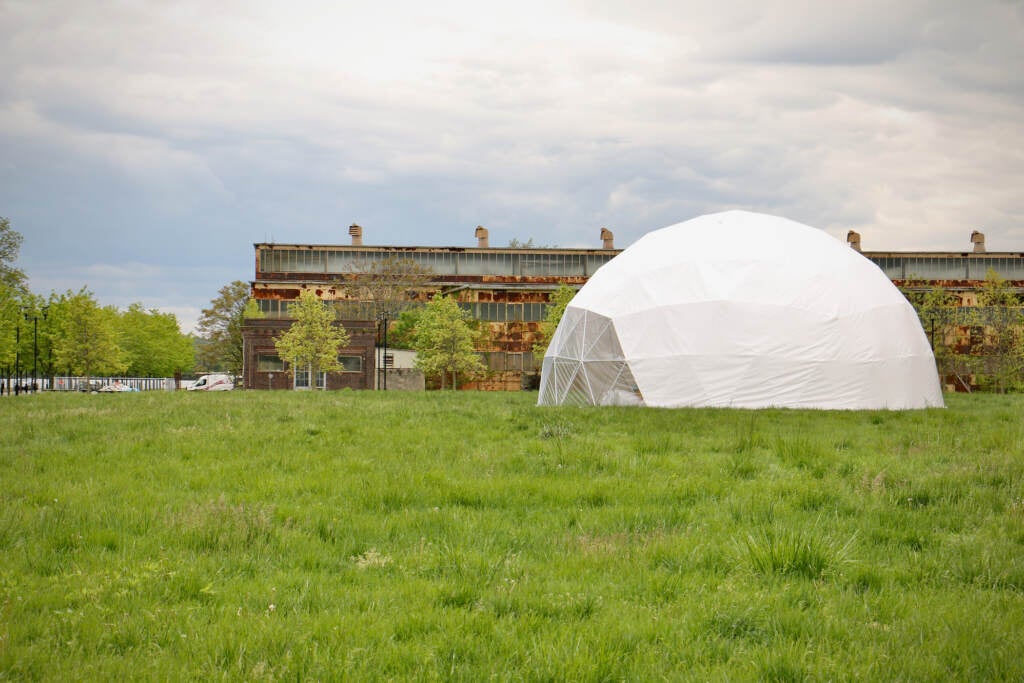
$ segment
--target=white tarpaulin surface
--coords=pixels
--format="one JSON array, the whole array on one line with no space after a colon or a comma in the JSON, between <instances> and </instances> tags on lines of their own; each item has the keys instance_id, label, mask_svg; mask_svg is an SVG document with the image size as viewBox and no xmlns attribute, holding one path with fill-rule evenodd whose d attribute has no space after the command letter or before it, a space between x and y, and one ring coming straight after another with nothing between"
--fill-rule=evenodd
<instances>
[{"instance_id":1,"label":"white tarpaulin surface","mask_svg":"<svg viewBox=\"0 0 1024 683\"><path fill-rule=\"evenodd\" d=\"M539 406L564 404L818 408L827 409L907 409L944 405L933 354L914 310L881 270L857 252L822 231L782 218L738 210L701 217L649 233L598 270L568 305L543 361Z\"/></svg>"}]
</instances>

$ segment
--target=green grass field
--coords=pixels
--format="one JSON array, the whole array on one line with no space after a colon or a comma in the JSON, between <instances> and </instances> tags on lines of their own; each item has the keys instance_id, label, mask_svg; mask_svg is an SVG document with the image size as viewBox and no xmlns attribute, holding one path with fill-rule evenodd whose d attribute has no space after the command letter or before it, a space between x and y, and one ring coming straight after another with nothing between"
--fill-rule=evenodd
<instances>
[{"instance_id":1,"label":"green grass field","mask_svg":"<svg viewBox=\"0 0 1024 683\"><path fill-rule=\"evenodd\" d=\"M0 400L0 679L287 680L1023 680L1024 671L1024 397L948 396L948 409L908 413L534 408L535 394L234 392L218 394L41 395Z\"/></svg>"}]
</instances>

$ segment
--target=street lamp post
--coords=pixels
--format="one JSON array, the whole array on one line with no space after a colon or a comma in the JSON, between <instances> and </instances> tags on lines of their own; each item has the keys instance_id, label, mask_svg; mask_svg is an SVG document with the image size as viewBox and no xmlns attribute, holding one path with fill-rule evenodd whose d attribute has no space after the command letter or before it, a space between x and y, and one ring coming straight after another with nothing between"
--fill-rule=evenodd
<instances>
[{"instance_id":1,"label":"street lamp post","mask_svg":"<svg viewBox=\"0 0 1024 683\"><path fill-rule=\"evenodd\" d=\"M46 363L46 374L49 378L49 386L51 392L53 389L53 378L52 374L53 370L53 335L48 336L49 342L49 358ZM46 304L43 308L43 323L47 323L49 320L50 305ZM47 325L46 331L49 331L49 326Z\"/></svg>"},{"instance_id":2,"label":"street lamp post","mask_svg":"<svg viewBox=\"0 0 1024 683\"><path fill-rule=\"evenodd\" d=\"M38 391L37 379L38 361L38 314L33 313L33 366L32 389L33 393Z\"/></svg>"},{"instance_id":3,"label":"street lamp post","mask_svg":"<svg viewBox=\"0 0 1024 683\"><path fill-rule=\"evenodd\" d=\"M16 345L15 374L14 384L16 396L20 391L20 318L17 323L16 334Z\"/></svg>"},{"instance_id":4,"label":"street lamp post","mask_svg":"<svg viewBox=\"0 0 1024 683\"><path fill-rule=\"evenodd\" d=\"M390 311L384 310L378 313L377 320L382 323L383 337L383 345L380 364L378 370L378 384L382 390L387 390L387 338L389 318L391 314Z\"/></svg>"},{"instance_id":5,"label":"street lamp post","mask_svg":"<svg viewBox=\"0 0 1024 683\"><path fill-rule=\"evenodd\" d=\"M30 390L35 393L38 389L37 381L38 363L38 328L39 312L34 309L26 308L22 310L26 322L31 321L33 324L33 353L32 380L30 386ZM45 320L47 313L47 307L43 306L42 312Z\"/></svg>"}]
</instances>

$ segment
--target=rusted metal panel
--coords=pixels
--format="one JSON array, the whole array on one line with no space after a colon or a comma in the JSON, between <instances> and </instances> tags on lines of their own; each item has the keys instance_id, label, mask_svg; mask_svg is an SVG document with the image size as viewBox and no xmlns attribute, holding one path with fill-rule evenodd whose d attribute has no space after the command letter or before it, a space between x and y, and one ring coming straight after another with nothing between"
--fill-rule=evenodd
<instances>
[{"instance_id":1,"label":"rusted metal panel","mask_svg":"<svg viewBox=\"0 0 1024 683\"><path fill-rule=\"evenodd\" d=\"M511 372L489 373L486 377L479 379L460 383L460 389L467 390L498 391L520 391L522 388L522 373L517 371Z\"/></svg>"},{"instance_id":2,"label":"rusted metal panel","mask_svg":"<svg viewBox=\"0 0 1024 683\"><path fill-rule=\"evenodd\" d=\"M494 289L470 289L457 291L456 296L458 301L466 303L550 303L550 292L546 291L512 290Z\"/></svg>"},{"instance_id":3,"label":"rusted metal panel","mask_svg":"<svg viewBox=\"0 0 1024 683\"><path fill-rule=\"evenodd\" d=\"M937 287L946 290L978 290L984 286L986 280L950 279L893 279L892 282L898 287L902 287L917 291L927 291ZM1008 286L1019 289L1024 289L1024 280L1003 280Z\"/></svg>"},{"instance_id":4,"label":"rusted metal panel","mask_svg":"<svg viewBox=\"0 0 1024 683\"><path fill-rule=\"evenodd\" d=\"M445 280L449 277L457 278L461 281L478 281L485 284L545 284L550 285L555 284L584 285L589 277L572 275L566 276L555 275L529 276L487 275L481 276L445 276ZM474 278L471 280L460 280L463 278Z\"/></svg>"},{"instance_id":5,"label":"rusted metal panel","mask_svg":"<svg viewBox=\"0 0 1024 683\"><path fill-rule=\"evenodd\" d=\"M502 275L455 275L445 274L436 276L427 282L425 286L438 287L464 285L486 285L493 288L502 285L529 285L556 286L562 284L573 286L582 286L589 279L585 276L524 276ZM268 285L276 283L313 283L343 286L347 282L358 282L360 277L354 274L336 275L327 278L321 273L301 272L279 272L265 273L257 272L256 285Z\"/></svg>"},{"instance_id":6,"label":"rusted metal panel","mask_svg":"<svg viewBox=\"0 0 1024 683\"><path fill-rule=\"evenodd\" d=\"M279 250L307 250L364 252L370 253L377 252L393 253L397 254L414 253L442 254L446 253L457 254L465 253L484 254L510 254L549 255L556 254L597 255L604 256L621 253L621 249L540 247L521 248L503 247L490 247L486 248L453 246L426 246L329 244L295 244L273 243L254 243L254 247L257 251L263 249L272 251Z\"/></svg>"},{"instance_id":7,"label":"rusted metal panel","mask_svg":"<svg viewBox=\"0 0 1024 683\"><path fill-rule=\"evenodd\" d=\"M965 252L949 252L919 251L911 252L889 251L861 251L863 255L868 258L962 258L972 259L1000 257L1005 258L1024 258L1024 252L1004 252L988 251L983 253Z\"/></svg>"},{"instance_id":8,"label":"rusted metal panel","mask_svg":"<svg viewBox=\"0 0 1024 683\"><path fill-rule=\"evenodd\" d=\"M541 323L535 322L514 321L512 322L487 322L488 336L488 346L486 350L492 352L524 353L532 351L533 347L539 340Z\"/></svg>"},{"instance_id":9,"label":"rusted metal panel","mask_svg":"<svg viewBox=\"0 0 1024 683\"><path fill-rule=\"evenodd\" d=\"M515 303L548 303L550 300L549 292L545 291L513 290L502 290L497 292L494 299L496 302Z\"/></svg>"},{"instance_id":10,"label":"rusted metal panel","mask_svg":"<svg viewBox=\"0 0 1024 683\"><path fill-rule=\"evenodd\" d=\"M254 299L290 301L298 299L302 289L288 288L253 288L251 295Z\"/></svg>"}]
</instances>

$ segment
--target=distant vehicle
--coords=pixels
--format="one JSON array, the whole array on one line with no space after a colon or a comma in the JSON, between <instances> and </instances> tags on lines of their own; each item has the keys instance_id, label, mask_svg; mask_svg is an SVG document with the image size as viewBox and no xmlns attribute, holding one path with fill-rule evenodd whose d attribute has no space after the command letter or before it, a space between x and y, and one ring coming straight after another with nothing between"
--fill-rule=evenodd
<instances>
[{"instance_id":1,"label":"distant vehicle","mask_svg":"<svg viewBox=\"0 0 1024 683\"><path fill-rule=\"evenodd\" d=\"M201 376L195 383L188 387L188 391L225 391L234 389L233 379L228 374L210 374Z\"/></svg>"},{"instance_id":2,"label":"distant vehicle","mask_svg":"<svg viewBox=\"0 0 1024 683\"><path fill-rule=\"evenodd\" d=\"M78 390L82 392L89 392L91 393L99 391L103 385L102 381L98 379L91 379L87 381L80 381L78 384Z\"/></svg>"},{"instance_id":3,"label":"distant vehicle","mask_svg":"<svg viewBox=\"0 0 1024 683\"><path fill-rule=\"evenodd\" d=\"M102 393L121 392L131 392L138 391L137 389L121 383L118 379L113 382L104 385L97 390Z\"/></svg>"}]
</instances>

